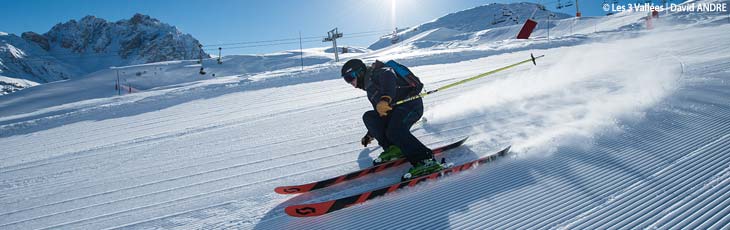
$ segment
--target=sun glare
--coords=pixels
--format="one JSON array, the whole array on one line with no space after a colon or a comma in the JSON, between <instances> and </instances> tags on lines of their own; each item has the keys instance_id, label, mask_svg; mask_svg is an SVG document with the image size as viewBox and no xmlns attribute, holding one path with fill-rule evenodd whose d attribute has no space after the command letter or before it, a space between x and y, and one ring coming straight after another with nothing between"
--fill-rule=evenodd
<instances>
[{"instance_id":1,"label":"sun glare","mask_svg":"<svg viewBox=\"0 0 730 230\"><path fill-rule=\"evenodd\" d=\"M396 23L396 1L398 0L390 0L391 2L391 28L395 28L397 24Z\"/></svg>"}]
</instances>

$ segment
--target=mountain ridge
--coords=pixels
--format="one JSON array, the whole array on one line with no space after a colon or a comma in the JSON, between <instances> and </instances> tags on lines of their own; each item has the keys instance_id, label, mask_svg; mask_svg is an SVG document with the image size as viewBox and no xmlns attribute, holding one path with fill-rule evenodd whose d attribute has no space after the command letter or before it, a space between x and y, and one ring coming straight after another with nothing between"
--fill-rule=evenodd
<instances>
[{"instance_id":1,"label":"mountain ridge","mask_svg":"<svg viewBox=\"0 0 730 230\"><path fill-rule=\"evenodd\" d=\"M110 67L166 61L196 59L201 53L205 57L210 57L207 53L199 50L200 42L191 35L184 33L174 26L162 22L147 15L137 13L129 19L124 19L114 22L90 15L85 16L79 20L74 19L54 25L48 32L41 34L31 31L25 32L20 35L0 33L0 74L6 77L26 80L38 83L44 83L81 77L89 73ZM22 87L10 88L7 84L1 92L12 92L22 89Z\"/></svg>"},{"instance_id":2,"label":"mountain ridge","mask_svg":"<svg viewBox=\"0 0 730 230\"><path fill-rule=\"evenodd\" d=\"M543 5L526 2L505 4L499 3L491 3L452 13L447 14L409 29L399 30L396 34L395 41L393 35L381 37L379 40L369 46L367 49L376 50L388 47L397 42L402 42L421 34L431 30L451 31L449 36L443 36L435 42L427 39L417 39L411 42L440 43L444 40L452 40L448 37L478 36L476 33L490 29L524 23L526 18L546 18L551 12L554 16L550 18L557 20L572 17L567 14L549 11Z\"/></svg>"}]
</instances>

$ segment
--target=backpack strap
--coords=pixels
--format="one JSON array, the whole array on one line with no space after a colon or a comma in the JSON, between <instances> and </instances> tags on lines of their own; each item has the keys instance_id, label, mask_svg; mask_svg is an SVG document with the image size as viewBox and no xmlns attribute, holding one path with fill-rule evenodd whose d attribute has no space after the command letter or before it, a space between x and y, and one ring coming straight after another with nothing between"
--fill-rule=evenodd
<instances>
[{"instance_id":1,"label":"backpack strap","mask_svg":"<svg viewBox=\"0 0 730 230\"><path fill-rule=\"evenodd\" d=\"M372 64L373 69L380 69L385 67L389 67L393 71L396 76L396 78L400 78L406 85L396 85L397 88L411 88L411 92L410 95L416 95L420 93L423 89L423 85L420 81L408 68L393 60L390 60L384 63L376 59Z\"/></svg>"}]
</instances>

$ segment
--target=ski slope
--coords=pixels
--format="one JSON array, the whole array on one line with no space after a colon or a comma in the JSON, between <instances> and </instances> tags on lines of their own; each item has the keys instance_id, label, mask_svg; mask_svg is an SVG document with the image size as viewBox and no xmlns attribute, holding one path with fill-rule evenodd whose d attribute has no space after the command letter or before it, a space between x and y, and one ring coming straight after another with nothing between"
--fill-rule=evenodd
<instances>
[{"instance_id":1,"label":"ski slope","mask_svg":"<svg viewBox=\"0 0 730 230\"><path fill-rule=\"evenodd\" d=\"M137 79L148 85L138 92L117 97L106 91L76 97L68 93L71 86L95 88L94 77L39 86L0 98L0 229L486 229L635 229L639 228L730 229L730 40L730 24L724 14L688 14L665 15L652 31L638 28L641 22L622 14L604 18L604 29L590 29L597 21L590 20L573 22L587 30L578 33L565 26L550 32L563 35L550 39L482 41L460 48L397 46L346 56L373 59L397 58L419 75L429 89L526 59L532 53L545 55L536 66L524 65L424 98L427 121L412 128L414 134L428 146L437 146L470 135L464 147L445 153L447 160L457 163L477 158L511 143L514 156L475 169L316 218L292 218L282 212L287 205L317 202L354 194L395 183L406 166L297 197L274 194L273 187L313 182L367 167L380 148L359 146L359 140L365 132L360 115L371 108L363 94L338 78L341 63L315 62L301 69L295 65L249 74L238 74L233 67L218 66L219 77L194 80L173 79L171 85ZM165 68L170 78L195 76L198 66L180 61L127 68ZM39 100L32 92L44 94Z\"/></svg>"}]
</instances>

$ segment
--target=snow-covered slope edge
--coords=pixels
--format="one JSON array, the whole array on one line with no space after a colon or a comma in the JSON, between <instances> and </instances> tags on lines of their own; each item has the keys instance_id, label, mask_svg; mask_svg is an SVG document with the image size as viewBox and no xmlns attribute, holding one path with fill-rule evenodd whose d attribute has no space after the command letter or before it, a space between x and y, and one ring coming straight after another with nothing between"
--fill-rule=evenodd
<instances>
[{"instance_id":1,"label":"snow-covered slope edge","mask_svg":"<svg viewBox=\"0 0 730 230\"><path fill-rule=\"evenodd\" d=\"M98 109L105 110L110 105L118 105L132 103L140 104L160 102L153 106L171 106L196 98L176 95L176 92L196 91L192 88L221 88L220 92L227 92L232 88L226 85L246 85L246 89L257 89L292 84L299 82L308 82L322 80L324 76L329 80L337 75L318 75L323 71L334 71L331 54L326 54L326 48L304 49L304 56L300 60L300 51L287 51L262 55L231 55L223 57L223 64L218 64L216 59L205 59L203 65L207 73L203 75L199 74L200 65L194 60L162 62L122 67L98 71L84 78L46 84L38 86L0 98L0 128L4 131L1 135L12 135L16 127L23 127L25 131L50 117L66 117L70 123L81 113L85 114ZM126 95L126 98L113 98L119 93L114 89L118 71L122 86L121 94ZM351 53L341 56L348 57L360 53ZM307 66L302 70L300 66L302 62ZM133 88L129 93L129 86Z\"/></svg>"}]
</instances>

